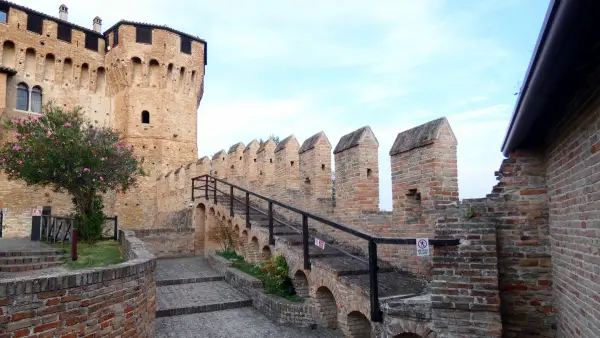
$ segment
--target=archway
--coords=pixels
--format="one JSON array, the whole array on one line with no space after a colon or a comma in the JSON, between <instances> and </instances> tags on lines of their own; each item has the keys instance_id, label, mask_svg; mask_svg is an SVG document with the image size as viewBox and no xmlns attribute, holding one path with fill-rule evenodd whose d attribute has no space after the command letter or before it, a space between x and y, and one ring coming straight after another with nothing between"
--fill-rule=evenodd
<instances>
[{"instance_id":1,"label":"archway","mask_svg":"<svg viewBox=\"0 0 600 338\"><path fill-rule=\"evenodd\" d=\"M309 297L309 283L306 275L303 271L299 270L293 275L292 282L295 290L298 296L306 298Z\"/></svg>"},{"instance_id":2,"label":"archway","mask_svg":"<svg viewBox=\"0 0 600 338\"><path fill-rule=\"evenodd\" d=\"M207 217L206 212L205 206L202 204L198 204L195 211L194 225L195 235L195 240L194 245L196 254L204 254L204 249L205 229Z\"/></svg>"},{"instance_id":3,"label":"archway","mask_svg":"<svg viewBox=\"0 0 600 338\"><path fill-rule=\"evenodd\" d=\"M338 315L337 303L332 292L325 286L320 286L317 290L315 294L315 301L317 312L317 317L318 323L322 326L334 329L338 327L337 319Z\"/></svg>"},{"instance_id":4,"label":"archway","mask_svg":"<svg viewBox=\"0 0 600 338\"><path fill-rule=\"evenodd\" d=\"M260 253L259 244L257 237L252 237L250 244L249 253L250 251L250 261L253 262L258 262L260 257Z\"/></svg>"},{"instance_id":5,"label":"archway","mask_svg":"<svg viewBox=\"0 0 600 338\"><path fill-rule=\"evenodd\" d=\"M353 338L361 338L372 337L371 323L367 317L360 312L354 311L349 313L346 320L345 331L346 337Z\"/></svg>"},{"instance_id":6,"label":"archway","mask_svg":"<svg viewBox=\"0 0 600 338\"><path fill-rule=\"evenodd\" d=\"M248 248L248 235L247 230L243 230L241 235L240 238L240 252L244 257L246 261L249 261L251 257Z\"/></svg>"},{"instance_id":7,"label":"archway","mask_svg":"<svg viewBox=\"0 0 600 338\"><path fill-rule=\"evenodd\" d=\"M270 247L267 245L262 248L260 257L261 261L266 261L271 259L272 253Z\"/></svg>"}]
</instances>

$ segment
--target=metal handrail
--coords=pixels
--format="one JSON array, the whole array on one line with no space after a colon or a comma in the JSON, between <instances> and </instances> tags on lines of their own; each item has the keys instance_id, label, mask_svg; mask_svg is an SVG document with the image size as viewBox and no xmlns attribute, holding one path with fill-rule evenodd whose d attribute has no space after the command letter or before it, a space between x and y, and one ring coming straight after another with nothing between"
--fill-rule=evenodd
<instances>
[{"instance_id":1,"label":"metal handrail","mask_svg":"<svg viewBox=\"0 0 600 338\"><path fill-rule=\"evenodd\" d=\"M196 190L204 190L204 197L209 200L209 190L213 193L214 204L217 204L217 192L227 195L228 194L217 189L217 182L220 182L229 187L230 209L230 215L234 216L234 201L236 200L245 205L246 223L247 228L251 227L249 220L249 212L251 208L257 211L257 209L250 206L249 197L254 196L268 203L269 235L269 244L274 245L273 229L274 225L273 206L275 205L296 213L302 215L302 241L303 251L304 269L311 269L309 249L309 237L308 219L312 219L334 228L368 241L368 256L371 312L371 320L375 322L381 322L383 318L379 303L377 271L379 269L377 261L377 244L416 244L417 238L400 238L375 236L339 223L321 216L316 215L270 198L246 189L210 175L201 175L191 179L192 183L191 197L194 202ZM429 244L437 246L455 246L461 242L457 239L429 239ZM234 198L234 194L235 189L245 193L245 203ZM203 182L204 185L196 187L195 181ZM211 182L214 186L210 189Z\"/></svg>"}]
</instances>

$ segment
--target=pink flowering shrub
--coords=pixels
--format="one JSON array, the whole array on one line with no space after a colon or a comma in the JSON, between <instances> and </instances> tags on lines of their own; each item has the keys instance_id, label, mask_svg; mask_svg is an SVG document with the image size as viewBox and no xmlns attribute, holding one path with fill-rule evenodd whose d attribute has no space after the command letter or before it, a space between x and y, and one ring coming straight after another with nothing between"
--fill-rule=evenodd
<instances>
[{"instance_id":1,"label":"pink flowering shrub","mask_svg":"<svg viewBox=\"0 0 600 338\"><path fill-rule=\"evenodd\" d=\"M142 167L143 159L139 159L132 146L122 144L118 132L109 128L95 126L84 118L79 107L69 112L51 103L44 107L44 114L40 117L4 120L5 132L12 132L12 140L0 146L0 169L6 173L11 180L23 180L29 185L33 185L52 188L56 191L65 191L72 196L80 233L86 240L93 240L100 237L104 220L102 200L100 194L110 191L125 192L136 185L139 177L145 175Z\"/></svg>"}]
</instances>

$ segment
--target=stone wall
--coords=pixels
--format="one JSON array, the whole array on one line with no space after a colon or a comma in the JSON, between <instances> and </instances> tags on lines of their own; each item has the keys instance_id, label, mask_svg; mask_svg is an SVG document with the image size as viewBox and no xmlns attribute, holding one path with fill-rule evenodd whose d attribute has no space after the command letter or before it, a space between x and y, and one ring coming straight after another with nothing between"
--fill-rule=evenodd
<instances>
[{"instance_id":1,"label":"stone wall","mask_svg":"<svg viewBox=\"0 0 600 338\"><path fill-rule=\"evenodd\" d=\"M175 229L173 228L138 229L134 230L135 236L144 242L146 249L158 258L191 256L195 255L194 229L186 228Z\"/></svg>"},{"instance_id":2,"label":"stone wall","mask_svg":"<svg viewBox=\"0 0 600 338\"><path fill-rule=\"evenodd\" d=\"M129 231L120 231L120 239L127 261L114 266L61 273L42 277L29 277L0 280L0 336L5 337L22 337L26 336L47 337L104 336L153 337L156 307L155 300L155 278L156 258L144 249L144 244Z\"/></svg>"}]
</instances>

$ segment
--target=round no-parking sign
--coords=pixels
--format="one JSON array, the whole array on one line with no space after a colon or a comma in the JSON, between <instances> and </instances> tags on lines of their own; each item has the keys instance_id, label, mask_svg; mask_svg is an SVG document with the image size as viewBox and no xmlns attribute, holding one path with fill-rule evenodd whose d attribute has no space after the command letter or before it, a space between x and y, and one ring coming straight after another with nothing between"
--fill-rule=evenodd
<instances>
[{"instance_id":1,"label":"round no-parking sign","mask_svg":"<svg viewBox=\"0 0 600 338\"><path fill-rule=\"evenodd\" d=\"M416 240L417 254L419 256L428 256L429 254L429 243L428 238L420 238Z\"/></svg>"}]
</instances>

